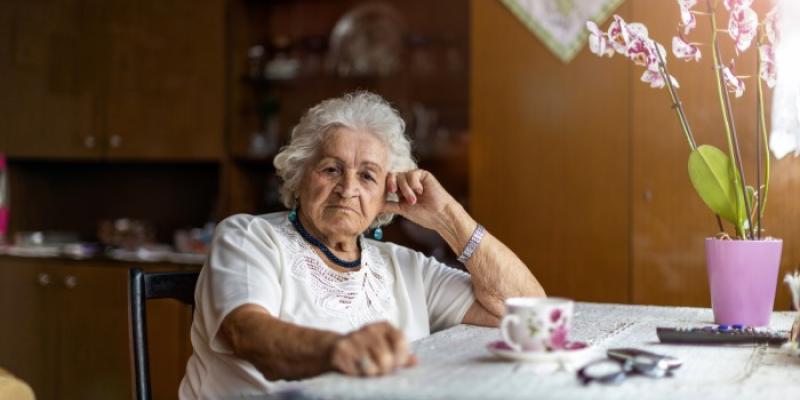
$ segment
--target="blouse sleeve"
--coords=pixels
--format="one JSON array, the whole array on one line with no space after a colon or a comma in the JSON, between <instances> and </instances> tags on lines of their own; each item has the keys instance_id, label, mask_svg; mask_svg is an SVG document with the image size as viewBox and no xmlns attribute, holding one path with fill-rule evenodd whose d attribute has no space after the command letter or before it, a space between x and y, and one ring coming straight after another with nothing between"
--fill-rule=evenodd
<instances>
[{"instance_id":1,"label":"blouse sleeve","mask_svg":"<svg viewBox=\"0 0 800 400\"><path fill-rule=\"evenodd\" d=\"M467 311L475 301L470 276L465 272L448 266L431 257L418 253L418 262L422 263L422 274L431 331L435 332L461 323Z\"/></svg>"},{"instance_id":2,"label":"blouse sleeve","mask_svg":"<svg viewBox=\"0 0 800 400\"><path fill-rule=\"evenodd\" d=\"M272 315L279 315L281 294L280 278L281 256L273 228L265 221L259 221L259 217L244 215L235 215L221 222L217 228L212 244L210 253L204 272L205 276L197 295L198 312L202 314L203 325L212 350L222 353L232 353L226 343L218 338L219 329L224 318L235 309L246 304L253 304L263 307Z\"/></svg>"}]
</instances>

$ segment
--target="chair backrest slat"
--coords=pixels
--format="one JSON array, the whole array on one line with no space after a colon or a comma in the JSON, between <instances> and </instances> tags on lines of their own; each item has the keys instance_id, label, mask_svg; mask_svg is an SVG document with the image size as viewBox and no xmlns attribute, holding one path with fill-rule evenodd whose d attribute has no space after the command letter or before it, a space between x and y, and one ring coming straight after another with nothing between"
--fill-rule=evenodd
<instances>
[{"instance_id":1,"label":"chair backrest slat","mask_svg":"<svg viewBox=\"0 0 800 400\"><path fill-rule=\"evenodd\" d=\"M145 273L144 277L145 295L147 300L151 299L168 298L176 299L188 305L194 305L194 294L196 283L198 276L198 272L159 272L155 273Z\"/></svg>"},{"instance_id":2,"label":"chair backrest slat","mask_svg":"<svg viewBox=\"0 0 800 400\"><path fill-rule=\"evenodd\" d=\"M139 268L131 268L129 274L129 305L130 325L135 382L134 381L135 398L139 400L150 400L151 396L147 332L146 304L147 300L154 299L173 298L187 305L194 305L194 292L199 272L168 272L146 273Z\"/></svg>"}]
</instances>

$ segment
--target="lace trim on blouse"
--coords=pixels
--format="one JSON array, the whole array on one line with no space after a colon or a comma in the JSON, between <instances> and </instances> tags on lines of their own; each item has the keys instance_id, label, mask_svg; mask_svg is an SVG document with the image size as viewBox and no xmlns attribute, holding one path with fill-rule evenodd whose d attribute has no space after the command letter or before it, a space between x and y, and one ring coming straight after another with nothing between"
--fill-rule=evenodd
<instances>
[{"instance_id":1,"label":"lace trim on blouse","mask_svg":"<svg viewBox=\"0 0 800 400\"><path fill-rule=\"evenodd\" d=\"M378 249L361 238L362 266L358 271L341 272L331 269L322 261L311 245L306 242L286 220L277 230L287 250L290 275L299 281L305 283L318 309L334 317L347 319L354 329L368 323L386 319L387 312L393 307L393 299L389 288L392 287L393 280Z\"/></svg>"}]
</instances>

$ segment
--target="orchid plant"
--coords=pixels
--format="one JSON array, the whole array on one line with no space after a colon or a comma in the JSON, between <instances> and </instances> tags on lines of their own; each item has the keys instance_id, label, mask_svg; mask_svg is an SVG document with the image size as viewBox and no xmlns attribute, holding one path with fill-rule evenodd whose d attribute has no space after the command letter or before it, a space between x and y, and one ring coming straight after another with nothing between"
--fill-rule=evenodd
<instances>
[{"instance_id":1,"label":"orchid plant","mask_svg":"<svg viewBox=\"0 0 800 400\"><path fill-rule=\"evenodd\" d=\"M700 44L687 39L698 23L698 17L706 17L712 28L710 48L714 73L727 141L728 153L710 145L697 145L679 95L679 81L670 74L667 64L667 51L661 44L650 38L646 26L640 23L627 23L616 14L607 30L603 31L592 21L587 22L590 49L595 55L611 57L617 53L629 59L635 64L645 68L640 80L655 88L666 88L691 151L688 162L689 176L694 187L703 201L716 215L721 235L726 236L722 218L735 226L735 237L741 239L760 239L763 232L762 222L769 186L770 164L764 108L764 91L762 80L770 89L777 82L773 48L779 39L776 27L777 6L760 21L758 15L751 7L754 0L721 0L728 17L727 29L720 28L717 23L720 0L705 0L706 11L696 10L698 0L677 0L680 13L677 35L672 38L672 52L676 58L689 62L698 62L702 56ZM756 147L756 185L751 186L746 183L738 137L731 105L731 95L738 99L745 93L745 77L736 74L735 58L754 46L758 48L756 71L756 114L757 118ZM735 57L724 65L720 46L720 34L727 34L735 44Z\"/></svg>"}]
</instances>

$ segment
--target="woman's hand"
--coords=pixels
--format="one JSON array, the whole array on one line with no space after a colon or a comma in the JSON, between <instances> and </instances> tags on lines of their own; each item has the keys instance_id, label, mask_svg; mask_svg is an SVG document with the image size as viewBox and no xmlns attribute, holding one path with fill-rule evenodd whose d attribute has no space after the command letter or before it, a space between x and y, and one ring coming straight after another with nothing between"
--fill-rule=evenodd
<instances>
[{"instance_id":1,"label":"woman's hand","mask_svg":"<svg viewBox=\"0 0 800 400\"><path fill-rule=\"evenodd\" d=\"M422 169L418 169L406 172L390 173L387 177L386 187L389 192L398 194L399 202L386 202L382 212L398 214L417 224L430 229L437 230L443 212L448 205L457 204L453 197L448 193L431 173Z\"/></svg>"},{"instance_id":2,"label":"woman's hand","mask_svg":"<svg viewBox=\"0 0 800 400\"><path fill-rule=\"evenodd\" d=\"M365 376L384 375L402 367L408 367L416 364L416 357L409 352L403 333L387 322L380 322L367 325L342 337L334 343L331 353L331 363L334 368L348 375Z\"/></svg>"}]
</instances>

